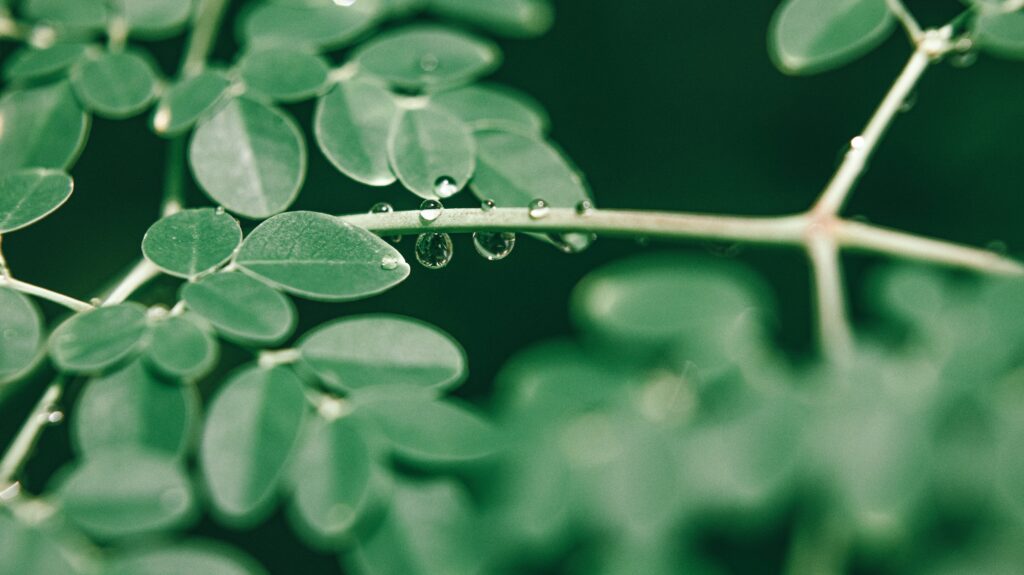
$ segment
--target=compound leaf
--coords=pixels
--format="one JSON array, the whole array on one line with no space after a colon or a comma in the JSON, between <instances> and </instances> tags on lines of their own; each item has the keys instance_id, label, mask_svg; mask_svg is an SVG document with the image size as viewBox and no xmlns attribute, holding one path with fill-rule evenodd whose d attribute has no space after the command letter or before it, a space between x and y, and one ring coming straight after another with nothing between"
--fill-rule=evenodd
<instances>
[{"instance_id":1,"label":"compound leaf","mask_svg":"<svg viewBox=\"0 0 1024 575\"><path fill-rule=\"evenodd\" d=\"M786 0L776 11L769 31L769 49L776 66L784 72L792 74L813 74L841 66L861 56L881 43L893 31L895 20L888 8L886 0Z\"/></svg>"},{"instance_id":2,"label":"compound leaf","mask_svg":"<svg viewBox=\"0 0 1024 575\"><path fill-rule=\"evenodd\" d=\"M72 193L73 181L67 174L59 170L41 169L27 169L8 173L0 177L0 234L5 234L28 226L44 218L64 204Z\"/></svg>"},{"instance_id":3,"label":"compound leaf","mask_svg":"<svg viewBox=\"0 0 1024 575\"><path fill-rule=\"evenodd\" d=\"M242 242L242 232L238 223L232 216L211 207L185 210L160 219L149 228L142 241L142 250L145 257L167 274L184 278L191 278L214 269L227 261Z\"/></svg>"},{"instance_id":4,"label":"compound leaf","mask_svg":"<svg viewBox=\"0 0 1024 575\"><path fill-rule=\"evenodd\" d=\"M296 318L294 306L287 297L259 281L239 272L216 273L182 287L181 296L190 308L211 323L226 339L243 344L272 345L279 343L288 337L295 328Z\"/></svg>"},{"instance_id":5,"label":"compound leaf","mask_svg":"<svg viewBox=\"0 0 1024 575\"><path fill-rule=\"evenodd\" d=\"M0 134L0 172L6 172L20 168L43 168L66 169L74 162L83 146L89 126L89 118L82 110L68 82L62 81L46 86L9 93L0 100L0 115L3 119L3 130Z\"/></svg>"},{"instance_id":6,"label":"compound leaf","mask_svg":"<svg viewBox=\"0 0 1024 575\"><path fill-rule=\"evenodd\" d=\"M345 301L363 298L382 292L402 282L411 270L398 251L376 235L331 216L313 212L290 212L273 217L256 228L245 240L235 260L238 266L283 290L305 298L327 301Z\"/></svg>"},{"instance_id":7,"label":"compound leaf","mask_svg":"<svg viewBox=\"0 0 1024 575\"><path fill-rule=\"evenodd\" d=\"M95 58L87 58L81 61L71 71L71 81L76 93L86 107L100 115L111 118L125 118L138 114L148 107L156 97L157 78L153 67L147 60L132 52L106 52Z\"/></svg>"},{"instance_id":8,"label":"compound leaf","mask_svg":"<svg viewBox=\"0 0 1024 575\"><path fill-rule=\"evenodd\" d=\"M296 198L305 176L306 166L306 149L302 133L292 119L280 111L245 97L231 100L211 117L200 122L192 137L190 148L190 164L200 186L212 199L231 211L247 218L262 219L285 210Z\"/></svg>"},{"instance_id":9,"label":"compound leaf","mask_svg":"<svg viewBox=\"0 0 1024 575\"><path fill-rule=\"evenodd\" d=\"M468 128L454 116L441 109L427 108L406 110L394 126L388 140L388 155L392 169L405 187L422 198L432 199L449 197L462 190L473 175L476 165L474 140Z\"/></svg>"},{"instance_id":10,"label":"compound leaf","mask_svg":"<svg viewBox=\"0 0 1024 575\"><path fill-rule=\"evenodd\" d=\"M392 385L444 389L454 386L465 376L465 352L449 335L430 325L410 318L385 315L367 315L346 318L326 324L306 334L297 345L303 360L326 384L335 389L348 392L371 386Z\"/></svg>"},{"instance_id":11,"label":"compound leaf","mask_svg":"<svg viewBox=\"0 0 1024 575\"><path fill-rule=\"evenodd\" d=\"M373 186L385 186L394 183L396 178L390 167L387 142L391 127L400 112L391 93L377 84L360 80L347 80L339 83L319 100L314 121L314 131L317 143L324 154L336 168L354 180Z\"/></svg>"},{"instance_id":12,"label":"compound leaf","mask_svg":"<svg viewBox=\"0 0 1024 575\"><path fill-rule=\"evenodd\" d=\"M124 359L136 352L145 344L143 337L147 329L146 318L146 308L136 303L130 302L113 306L99 308L75 314L65 321L51 334L49 342L51 356L58 368L65 372L85 373L99 371Z\"/></svg>"},{"instance_id":13,"label":"compound leaf","mask_svg":"<svg viewBox=\"0 0 1024 575\"><path fill-rule=\"evenodd\" d=\"M250 367L232 376L213 399L206 418L200 452L200 463L213 502L219 514L238 526L250 526L263 519L274 503L274 497L299 436L307 405L301 382L290 369L283 367L265 369ZM331 460L325 459L320 462L325 465Z\"/></svg>"}]
</instances>

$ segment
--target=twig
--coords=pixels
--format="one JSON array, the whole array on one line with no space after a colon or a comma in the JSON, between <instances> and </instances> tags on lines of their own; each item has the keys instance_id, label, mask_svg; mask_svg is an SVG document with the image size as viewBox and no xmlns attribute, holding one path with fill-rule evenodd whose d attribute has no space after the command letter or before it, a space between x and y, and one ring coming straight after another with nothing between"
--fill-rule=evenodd
<instances>
[{"instance_id":1,"label":"twig","mask_svg":"<svg viewBox=\"0 0 1024 575\"><path fill-rule=\"evenodd\" d=\"M808 239L807 252L810 259L815 293L819 340L821 344L821 351L834 364L843 364L848 360L853 350L853 336L846 310L846 302L839 248L834 238L829 233L811 234Z\"/></svg>"},{"instance_id":2,"label":"twig","mask_svg":"<svg viewBox=\"0 0 1024 575\"><path fill-rule=\"evenodd\" d=\"M901 24L908 36L915 45L923 38L923 31L917 21L906 7L902 0L887 0L887 4L889 9Z\"/></svg>"},{"instance_id":3,"label":"twig","mask_svg":"<svg viewBox=\"0 0 1024 575\"><path fill-rule=\"evenodd\" d=\"M106 296L102 298L104 306L116 305L124 302L134 293L144 285L159 275L160 271L157 267L148 260L143 258L138 260L134 265L109 291Z\"/></svg>"},{"instance_id":4,"label":"twig","mask_svg":"<svg viewBox=\"0 0 1024 575\"><path fill-rule=\"evenodd\" d=\"M0 461L0 486L5 486L15 480L31 453L43 429L52 422L51 417L62 396L64 387L62 378L58 377L49 385Z\"/></svg>"},{"instance_id":5,"label":"twig","mask_svg":"<svg viewBox=\"0 0 1024 575\"><path fill-rule=\"evenodd\" d=\"M77 312L86 311L94 308L88 303L60 293L9 277L0 277L0 286L4 286L25 294L30 295L56 303Z\"/></svg>"},{"instance_id":6,"label":"twig","mask_svg":"<svg viewBox=\"0 0 1024 575\"><path fill-rule=\"evenodd\" d=\"M221 20L229 0L201 0L200 7L195 18L195 22L181 66L182 76L189 77L199 74L205 67L209 54L212 49Z\"/></svg>"}]
</instances>

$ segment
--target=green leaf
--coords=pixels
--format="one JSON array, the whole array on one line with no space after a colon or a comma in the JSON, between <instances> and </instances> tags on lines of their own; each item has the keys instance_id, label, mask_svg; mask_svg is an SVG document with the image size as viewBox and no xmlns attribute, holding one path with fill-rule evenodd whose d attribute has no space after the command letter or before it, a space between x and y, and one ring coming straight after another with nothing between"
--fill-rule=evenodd
<instances>
[{"instance_id":1,"label":"green leaf","mask_svg":"<svg viewBox=\"0 0 1024 575\"><path fill-rule=\"evenodd\" d=\"M365 515L372 501L371 480L373 472L369 449L350 418L328 420L317 418L310 421L289 476L294 479L291 518L312 543L325 545L349 532L356 522Z\"/></svg>"},{"instance_id":2,"label":"green leaf","mask_svg":"<svg viewBox=\"0 0 1024 575\"><path fill-rule=\"evenodd\" d=\"M171 545L148 548L135 548L117 555L109 563L104 575L262 575L267 572L251 558L237 550L217 542L201 540L193 540Z\"/></svg>"},{"instance_id":3,"label":"green leaf","mask_svg":"<svg viewBox=\"0 0 1024 575\"><path fill-rule=\"evenodd\" d=\"M71 81L76 93L86 107L102 116L118 119L133 116L145 110L156 97L157 79L153 67L147 60L132 52L107 52L95 58L87 58L81 61L71 71Z\"/></svg>"},{"instance_id":4,"label":"green leaf","mask_svg":"<svg viewBox=\"0 0 1024 575\"><path fill-rule=\"evenodd\" d=\"M541 35L550 29L554 19L554 12L548 0L430 0L429 4L432 11L440 15L461 20L499 34L514 37L532 37Z\"/></svg>"},{"instance_id":5,"label":"green leaf","mask_svg":"<svg viewBox=\"0 0 1024 575\"><path fill-rule=\"evenodd\" d=\"M427 108L406 110L394 126L388 140L388 154L390 163L394 172L405 187L421 197L429 199L447 198L462 190L473 175L476 165L474 140L468 128L454 116L442 109Z\"/></svg>"},{"instance_id":6,"label":"green leaf","mask_svg":"<svg viewBox=\"0 0 1024 575\"><path fill-rule=\"evenodd\" d=\"M228 214L211 208L185 210L163 218L150 227L142 240L142 250L145 257L167 274L185 278L192 278L216 268L228 261L242 241L242 232L238 222Z\"/></svg>"},{"instance_id":7,"label":"green leaf","mask_svg":"<svg viewBox=\"0 0 1024 575\"><path fill-rule=\"evenodd\" d=\"M177 459L171 456L130 449L116 449L96 453L72 466L57 490L57 497L66 516L88 534L101 539L112 539L134 535L148 534L180 528L191 522L194 516L194 498L192 488Z\"/></svg>"},{"instance_id":8,"label":"green leaf","mask_svg":"<svg viewBox=\"0 0 1024 575\"><path fill-rule=\"evenodd\" d=\"M444 87L466 84L496 68L501 61L501 53L497 46L490 42L466 33L442 26L421 24L409 26L381 34L357 49L353 57L360 70L383 79L393 86L406 90L434 90Z\"/></svg>"},{"instance_id":9,"label":"green leaf","mask_svg":"<svg viewBox=\"0 0 1024 575\"><path fill-rule=\"evenodd\" d=\"M431 95L430 101L462 120L469 128L476 131L485 130L513 131L541 135L548 130L549 118L539 104L530 97L506 87L494 85L473 85Z\"/></svg>"},{"instance_id":10,"label":"green leaf","mask_svg":"<svg viewBox=\"0 0 1024 575\"><path fill-rule=\"evenodd\" d=\"M21 80L41 78L62 72L78 61L86 52L89 45L84 43L59 43L49 47L41 49L30 47L24 48L13 54L7 61L4 67L5 77L9 80Z\"/></svg>"},{"instance_id":11,"label":"green leaf","mask_svg":"<svg viewBox=\"0 0 1024 575\"><path fill-rule=\"evenodd\" d=\"M482 417L467 409L446 401L400 397L393 399L375 397L372 401L361 402L357 409L377 423L382 433L397 454L409 460L426 463L444 463L466 461L482 458L497 451L499 437L494 427Z\"/></svg>"},{"instance_id":12,"label":"green leaf","mask_svg":"<svg viewBox=\"0 0 1024 575\"><path fill-rule=\"evenodd\" d=\"M88 572L80 556L67 546L58 533L45 522L39 524L22 521L4 509L0 509L0 573L17 574L79 574Z\"/></svg>"},{"instance_id":13,"label":"green leaf","mask_svg":"<svg viewBox=\"0 0 1024 575\"><path fill-rule=\"evenodd\" d=\"M295 200L305 176L306 166L306 148L301 131L290 117L278 110L244 97L231 100L211 117L201 121L192 138L190 148L190 164L200 186L211 198L233 212L252 219L263 219L287 209Z\"/></svg>"},{"instance_id":14,"label":"green leaf","mask_svg":"<svg viewBox=\"0 0 1024 575\"><path fill-rule=\"evenodd\" d=\"M61 324L50 336L49 344L51 356L58 368L64 372L86 373L99 371L129 357L143 347L146 328L146 307L130 302L119 305L99 308L75 314Z\"/></svg>"},{"instance_id":15,"label":"green leaf","mask_svg":"<svg viewBox=\"0 0 1024 575\"><path fill-rule=\"evenodd\" d=\"M289 337L295 328L296 320L294 305L287 297L262 283L239 272L216 273L182 287L181 296L191 309L209 321L226 339L243 344L275 345Z\"/></svg>"},{"instance_id":16,"label":"green leaf","mask_svg":"<svg viewBox=\"0 0 1024 575\"><path fill-rule=\"evenodd\" d=\"M39 311L35 304L25 296L8 288L0 286L0 340L0 384L17 379L34 366L40 358L43 345L43 324Z\"/></svg>"},{"instance_id":17,"label":"green leaf","mask_svg":"<svg viewBox=\"0 0 1024 575\"><path fill-rule=\"evenodd\" d=\"M974 39L981 48L995 55L1010 58L1020 59L1024 58L1024 11L1004 12L998 9L983 9L974 24Z\"/></svg>"},{"instance_id":18,"label":"green leaf","mask_svg":"<svg viewBox=\"0 0 1024 575\"><path fill-rule=\"evenodd\" d=\"M171 456L184 456L189 446L199 418L200 399L194 387L159 380L138 360L122 369L106 376L90 380L85 386L71 414L70 431L73 444L80 455L90 457L94 454L114 448L126 449L135 448Z\"/></svg>"},{"instance_id":19,"label":"green leaf","mask_svg":"<svg viewBox=\"0 0 1024 575\"><path fill-rule=\"evenodd\" d=\"M359 0L348 5L328 1L303 3L265 3L255 8L243 19L240 34L245 42L257 46L270 46L309 47L322 51L340 48L350 43L375 23L380 12L379 0Z\"/></svg>"},{"instance_id":20,"label":"green leaf","mask_svg":"<svg viewBox=\"0 0 1024 575\"><path fill-rule=\"evenodd\" d=\"M57 170L43 169L28 169L8 173L0 177L0 234L5 234L28 226L46 217L65 203L72 193L73 181L66 173Z\"/></svg>"},{"instance_id":21,"label":"green leaf","mask_svg":"<svg viewBox=\"0 0 1024 575\"><path fill-rule=\"evenodd\" d=\"M147 38L162 38L174 33L187 22L192 11L193 0L119 0L129 28L130 35Z\"/></svg>"},{"instance_id":22,"label":"green leaf","mask_svg":"<svg viewBox=\"0 0 1024 575\"><path fill-rule=\"evenodd\" d=\"M329 70L328 63L320 56L299 50L282 47L275 47L248 52L239 62L239 73L247 88L274 99L289 102L304 100L316 95L326 83Z\"/></svg>"},{"instance_id":23,"label":"green leaf","mask_svg":"<svg viewBox=\"0 0 1024 575\"><path fill-rule=\"evenodd\" d=\"M391 288L407 278L411 270L398 251L376 235L331 216L312 212L291 212L271 218L256 228L244 241L235 261L238 266L282 289L304 298L327 301L348 301L372 296Z\"/></svg>"},{"instance_id":24,"label":"green leaf","mask_svg":"<svg viewBox=\"0 0 1024 575\"><path fill-rule=\"evenodd\" d=\"M219 101L230 85L230 81L221 71L205 70L197 75L180 80L164 92L154 113L152 121L153 130L159 135L168 136L177 136L187 131Z\"/></svg>"},{"instance_id":25,"label":"green leaf","mask_svg":"<svg viewBox=\"0 0 1024 575\"><path fill-rule=\"evenodd\" d=\"M354 572L363 575L472 575L483 571L483 541L471 503L465 489L451 480L437 480L427 483L416 483L406 480L397 481L389 512L375 532L367 538L360 541L355 551L349 558L349 563Z\"/></svg>"},{"instance_id":26,"label":"green leaf","mask_svg":"<svg viewBox=\"0 0 1024 575\"><path fill-rule=\"evenodd\" d=\"M888 9L886 0L786 0L776 11L771 24L769 34L769 49L774 62L779 69L790 74L812 74L839 67L863 55L881 44L893 30L895 21Z\"/></svg>"},{"instance_id":27,"label":"green leaf","mask_svg":"<svg viewBox=\"0 0 1024 575\"><path fill-rule=\"evenodd\" d=\"M304 362L329 386L340 391L351 392L365 387L391 385L428 388L440 390L454 387L465 377L466 363L464 350L449 335L430 325L410 318L385 315L365 315L336 320L307 333L297 344Z\"/></svg>"},{"instance_id":28,"label":"green leaf","mask_svg":"<svg viewBox=\"0 0 1024 575\"><path fill-rule=\"evenodd\" d=\"M213 399L206 418L199 457L206 484L217 512L236 527L248 527L262 521L271 510L287 464L297 443L307 406L302 383L290 369L283 367L268 369L251 367L234 374Z\"/></svg>"},{"instance_id":29,"label":"green leaf","mask_svg":"<svg viewBox=\"0 0 1024 575\"><path fill-rule=\"evenodd\" d=\"M32 20L38 20L64 28L81 29L101 29L105 27L109 16L106 0L76 0L72 1L62 0L24 0L21 5L22 12Z\"/></svg>"},{"instance_id":30,"label":"green leaf","mask_svg":"<svg viewBox=\"0 0 1024 575\"><path fill-rule=\"evenodd\" d=\"M218 358L219 347L216 340L210 332L208 327L197 325L197 321L204 321L192 315L167 317L155 324L150 330L150 343L146 356L149 364L159 372L170 377L186 380L196 380L208 373L215 365Z\"/></svg>"},{"instance_id":31,"label":"green leaf","mask_svg":"<svg viewBox=\"0 0 1024 575\"><path fill-rule=\"evenodd\" d=\"M490 199L501 207L527 207L534 199L541 198L554 207L574 207L581 201L590 199L590 193L581 176L559 151L539 138L516 133L492 131L484 131L475 133L478 157L476 172L471 186L474 193L482 200Z\"/></svg>"},{"instance_id":32,"label":"green leaf","mask_svg":"<svg viewBox=\"0 0 1024 575\"><path fill-rule=\"evenodd\" d=\"M395 182L396 178L391 169L387 152L388 134L400 111L389 91L373 83L360 80L347 80L339 83L319 100L314 121L314 131L317 143L324 154L337 169L356 181L373 186L386 186Z\"/></svg>"},{"instance_id":33,"label":"green leaf","mask_svg":"<svg viewBox=\"0 0 1024 575\"><path fill-rule=\"evenodd\" d=\"M0 102L0 116L4 119L3 130L0 134L0 174L23 167L63 169L68 168L78 156L85 141L89 125L89 118L82 110L67 81L63 81L42 87L8 93Z\"/></svg>"}]
</instances>

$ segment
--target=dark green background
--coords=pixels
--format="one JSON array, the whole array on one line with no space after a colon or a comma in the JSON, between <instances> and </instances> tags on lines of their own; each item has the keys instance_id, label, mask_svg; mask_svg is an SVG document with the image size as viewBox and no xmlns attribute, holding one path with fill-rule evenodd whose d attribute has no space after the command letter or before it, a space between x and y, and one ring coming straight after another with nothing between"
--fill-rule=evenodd
<instances>
[{"instance_id":1,"label":"dark green background","mask_svg":"<svg viewBox=\"0 0 1024 575\"><path fill-rule=\"evenodd\" d=\"M812 77L789 78L776 71L768 60L765 35L776 2L645 0L641 2L561 0L555 29L538 40L501 41L507 60L494 79L533 94L548 108L553 120L553 137L585 172L599 207L747 214L777 214L802 210L814 200L834 169L846 142L861 128L911 52L908 41L898 33L871 55L840 70ZM1024 173L1020 147L1024 130L1024 64L984 57L965 70L942 63L924 77L915 108L898 119L852 199L847 212L878 223L980 246L999 240L1013 251L1023 245ZM510 259L491 264L476 255L468 237L457 237L453 263L442 272L415 268L409 280L389 293L365 302L329 305L300 302L300 332L331 318L370 311L403 313L429 321L452 333L469 352L471 376L463 394L485 403L494 374L511 354L537 340L572 333L566 309L572 286L590 270L610 260L667 246L603 239L584 255L568 256L524 237ZM42 223L4 239L4 250L14 272L22 279L83 298L95 293L140 256L139 241L159 210L166 143L149 133L146 116L124 121L95 120L88 146L73 171L77 190L66 206ZM800 252L766 249L735 250L697 243L676 249L709 257L733 257L760 270L769 281L779 305L779 342L798 357L807 356L811 336L809 273ZM362 212L380 200L402 209L413 209L419 201L399 188L369 189L352 183L329 167L308 137L312 105L290 107L307 131L311 163L305 187L295 208L338 213ZM282 544L275 525L251 533L230 535L277 572L294 566L293 542ZM870 327L865 280L878 259L849 256L848 279L858 322ZM907 2L927 26L941 24L963 9L953 0ZM39 481L50 473L61 439L53 432L44 438L45 453L28 471ZM181 52L180 39L148 45L170 74ZM177 282L163 279L139 295L147 302L173 302ZM26 409L32 393L6 406L0 436L6 438L20 421L15 409ZM336 569L332 557L300 555L308 569ZM232 35L226 27L216 54L228 59L234 48ZM206 205L207 199L191 186L189 205ZM241 350L225 350L229 364L247 358ZM468 192L450 205L472 205ZM409 237L398 247L412 260ZM54 319L60 310L45 306Z\"/></svg>"}]
</instances>

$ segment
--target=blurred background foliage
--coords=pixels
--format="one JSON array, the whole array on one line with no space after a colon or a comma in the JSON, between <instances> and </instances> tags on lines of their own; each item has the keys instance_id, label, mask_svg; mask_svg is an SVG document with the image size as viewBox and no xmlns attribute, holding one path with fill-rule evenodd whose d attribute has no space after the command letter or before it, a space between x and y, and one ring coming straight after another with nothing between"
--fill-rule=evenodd
<instances>
[{"instance_id":1,"label":"blurred background foliage","mask_svg":"<svg viewBox=\"0 0 1024 575\"><path fill-rule=\"evenodd\" d=\"M444 271L415 270L408 281L380 297L344 305L298 301L301 333L335 317L371 312L399 313L428 321L453 335L467 351L471 375L455 395L498 417L522 442L495 468L458 469L475 502L487 502L484 528L450 534L458 550L427 540L445 561L426 572L448 572L486 556L499 557L509 572L663 573L698 572L778 573L796 560L823 569L849 557L849 572L1012 573L1021 563L1024 476L1020 393L1024 306L1019 286L918 269L892 271L889 264L869 257L847 257L854 320L865 342L853 370L825 373L813 364L808 269L800 253L722 245L673 246L602 239L584 254L569 256L523 237L511 258L494 264L475 255L469 237L457 236L455 258ZM558 19L549 33L535 40L499 39L506 61L491 78L536 96L552 116L552 136L586 174L599 207L774 215L802 210L814 199L910 52L907 39L896 33L876 52L841 69L811 77L785 77L770 64L765 32L777 3L554 1ZM1020 135L1024 125L1021 64L982 55L965 70L946 62L925 75L913 108L899 119L849 203L848 212L888 226L1018 254L1024 239ZM95 293L138 257L141 237L157 216L166 142L151 135L145 114L126 121L94 120L89 145L72 171L77 189L65 209L3 242L7 259L23 280L71 294ZM766 313L735 325L709 320L680 333L644 333L588 320L586 292L602 282L601 272L573 291L592 270L637 254L650 259L643 267L672 294L707 274L719 301L701 301L690 310L747 308L752 297ZM280 511L265 526L234 532L205 517L194 532L239 546L273 572L338 572L336 554L310 549L292 533ZM400 188L370 189L349 181L313 152L305 187L294 208L337 213L362 212L380 200L411 210L419 201ZM27 470L28 486L38 490L70 455L65 429L53 428ZM426 483L404 490L409 509L453 517L469 511L462 497ZM3 404L0 439L10 438L44 382L34 382ZM964 8L956 0L908 1L923 25L941 25ZM146 43L167 74L175 70L182 42L175 39ZM225 361L201 389L207 393L248 356L225 345ZM165 278L140 294L147 303L172 301L178 282ZM226 62L236 50L232 33L222 33L214 56ZM287 107L310 134L312 102ZM189 205L208 202L193 186ZM456 197L447 205L473 205L469 197ZM410 260L413 241L398 244ZM51 320L63 312L43 303ZM228 23L245 4L234 1Z\"/></svg>"}]
</instances>

